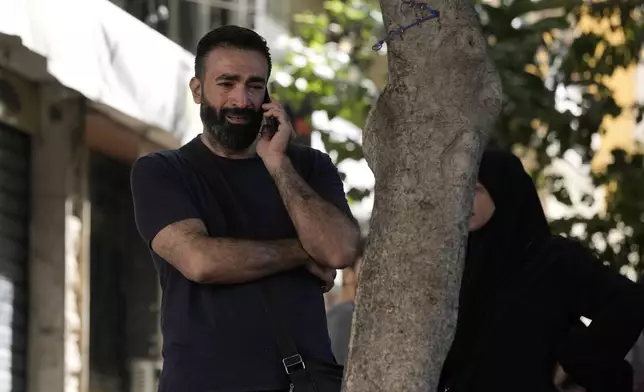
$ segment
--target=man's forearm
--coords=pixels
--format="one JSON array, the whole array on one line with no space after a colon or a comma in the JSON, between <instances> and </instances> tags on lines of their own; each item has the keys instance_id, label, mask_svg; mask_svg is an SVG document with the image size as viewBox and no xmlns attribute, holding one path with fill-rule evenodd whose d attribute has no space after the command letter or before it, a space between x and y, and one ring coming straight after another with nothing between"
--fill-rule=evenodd
<instances>
[{"instance_id":1,"label":"man's forearm","mask_svg":"<svg viewBox=\"0 0 644 392\"><path fill-rule=\"evenodd\" d=\"M360 233L357 225L353 222L335 206L321 198L299 175L292 165L290 160L285 157L279 164L269 170L275 182L297 232L300 241L304 249L316 261L328 267L339 269L355 263Z\"/></svg>"},{"instance_id":2,"label":"man's forearm","mask_svg":"<svg viewBox=\"0 0 644 392\"><path fill-rule=\"evenodd\" d=\"M234 284L252 281L283 271L301 266L310 261L310 257L297 239L292 239L269 241L265 242L224 238L214 238L206 236L201 236L192 243L197 251L199 261L195 265L194 280L200 283L223 284Z\"/></svg>"}]
</instances>

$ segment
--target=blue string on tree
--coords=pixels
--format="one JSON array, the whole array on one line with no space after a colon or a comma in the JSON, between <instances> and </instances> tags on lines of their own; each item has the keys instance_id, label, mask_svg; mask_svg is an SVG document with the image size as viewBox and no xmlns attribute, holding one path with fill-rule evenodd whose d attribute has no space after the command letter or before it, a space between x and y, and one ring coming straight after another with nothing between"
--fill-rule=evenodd
<instances>
[{"instance_id":1,"label":"blue string on tree","mask_svg":"<svg viewBox=\"0 0 644 392\"><path fill-rule=\"evenodd\" d=\"M406 8L411 8L419 10L426 11L428 15L417 19L413 22L405 26L403 26L390 30L386 37L378 41L372 48L375 52L381 50L385 42L389 41L398 36L402 36L407 30L420 25L424 22L438 18L441 13L437 10L431 9L428 4L407 0L402 0L400 8L402 14Z\"/></svg>"}]
</instances>

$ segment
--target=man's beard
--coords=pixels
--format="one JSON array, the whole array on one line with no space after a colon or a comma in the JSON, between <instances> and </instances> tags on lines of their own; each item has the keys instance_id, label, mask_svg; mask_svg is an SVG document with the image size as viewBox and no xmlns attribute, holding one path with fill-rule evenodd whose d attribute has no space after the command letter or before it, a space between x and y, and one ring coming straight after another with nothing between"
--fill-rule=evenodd
<instances>
[{"instance_id":1,"label":"man's beard","mask_svg":"<svg viewBox=\"0 0 644 392\"><path fill-rule=\"evenodd\" d=\"M200 116L209 136L220 146L226 150L232 152L240 152L246 150L256 140L260 130L263 118L263 111L249 108L223 108L219 111L205 102L201 102ZM245 118L248 122L241 124L232 123L228 121L227 116Z\"/></svg>"}]
</instances>

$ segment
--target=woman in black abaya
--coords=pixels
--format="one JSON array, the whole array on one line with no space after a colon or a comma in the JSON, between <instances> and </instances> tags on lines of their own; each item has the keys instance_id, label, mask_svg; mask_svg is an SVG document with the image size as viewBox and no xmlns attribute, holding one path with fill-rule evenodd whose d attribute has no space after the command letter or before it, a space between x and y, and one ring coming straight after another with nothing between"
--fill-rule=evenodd
<instances>
[{"instance_id":1,"label":"woman in black abaya","mask_svg":"<svg viewBox=\"0 0 644 392\"><path fill-rule=\"evenodd\" d=\"M564 390L564 384L576 383L588 392L613 392L632 391L632 377L630 367L623 359L644 327L644 289L607 268L580 244L572 240L551 235L535 186L518 159L512 154L500 151L486 151L481 162L460 295L458 322L454 341L444 365L439 391L462 392L553 392ZM593 320L587 329L580 321L581 315Z\"/></svg>"}]
</instances>

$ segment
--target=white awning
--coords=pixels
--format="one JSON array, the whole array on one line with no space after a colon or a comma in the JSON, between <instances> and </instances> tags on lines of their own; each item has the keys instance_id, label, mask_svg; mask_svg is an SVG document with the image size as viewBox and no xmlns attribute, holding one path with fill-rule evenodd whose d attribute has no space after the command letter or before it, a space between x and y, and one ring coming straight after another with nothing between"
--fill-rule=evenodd
<instances>
[{"instance_id":1,"label":"white awning","mask_svg":"<svg viewBox=\"0 0 644 392\"><path fill-rule=\"evenodd\" d=\"M107 0L11 0L0 2L0 32L20 37L26 47L47 58L48 70L60 83L79 92L92 101L108 106L144 123L170 132L183 141L188 140L200 131L201 127L197 105L192 102L188 83L193 73L193 55L155 31Z\"/></svg>"}]
</instances>

